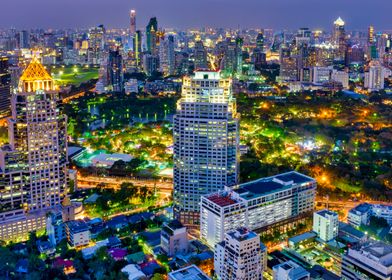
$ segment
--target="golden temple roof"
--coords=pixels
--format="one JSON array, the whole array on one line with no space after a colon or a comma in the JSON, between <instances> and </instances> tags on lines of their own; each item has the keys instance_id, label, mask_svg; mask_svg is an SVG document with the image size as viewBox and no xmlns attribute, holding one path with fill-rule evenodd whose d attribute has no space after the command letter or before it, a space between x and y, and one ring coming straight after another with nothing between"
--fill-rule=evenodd
<instances>
[{"instance_id":1,"label":"golden temple roof","mask_svg":"<svg viewBox=\"0 0 392 280\"><path fill-rule=\"evenodd\" d=\"M53 79L51 76L44 67L39 61L36 57L34 57L28 66L24 71L20 79L20 81L24 82L39 81L49 81L47 80L53 81Z\"/></svg>"}]
</instances>

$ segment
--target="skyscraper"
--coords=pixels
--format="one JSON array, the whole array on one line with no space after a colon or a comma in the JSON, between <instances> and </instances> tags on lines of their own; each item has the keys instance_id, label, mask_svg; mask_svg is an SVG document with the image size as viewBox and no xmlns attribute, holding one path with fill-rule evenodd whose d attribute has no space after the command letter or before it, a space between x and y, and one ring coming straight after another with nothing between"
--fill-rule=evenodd
<instances>
[{"instance_id":1,"label":"skyscraper","mask_svg":"<svg viewBox=\"0 0 392 280\"><path fill-rule=\"evenodd\" d=\"M10 89L11 83L11 75L9 71L8 58L6 57L0 57L0 118L2 118L6 117L10 115L10 99L11 87Z\"/></svg>"},{"instance_id":2,"label":"skyscraper","mask_svg":"<svg viewBox=\"0 0 392 280\"><path fill-rule=\"evenodd\" d=\"M28 31L24 30L23 30L19 32L19 48L22 49L29 48L30 46L30 35Z\"/></svg>"},{"instance_id":3,"label":"skyscraper","mask_svg":"<svg viewBox=\"0 0 392 280\"><path fill-rule=\"evenodd\" d=\"M135 34L136 30L136 12L135 10L131 10L130 13L130 36L132 39Z\"/></svg>"},{"instance_id":4,"label":"skyscraper","mask_svg":"<svg viewBox=\"0 0 392 280\"><path fill-rule=\"evenodd\" d=\"M258 48L262 53L264 50L264 36L262 32L259 32L256 38L256 48Z\"/></svg>"},{"instance_id":5,"label":"skyscraper","mask_svg":"<svg viewBox=\"0 0 392 280\"><path fill-rule=\"evenodd\" d=\"M196 70L200 70L204 69L204 70L208 69L207 52L202 41L199 38L195 43L194 51L193 56L194 54L194 69Z\"/></svg>"},{"instance_id":6,"label":"skyscraper","mask_svg":"<svg viewBox=\"0 0 392 280\"><path fill-rule=\"evenodd\" d=\"M142 47L141 49L142 34L140 30L137 30L133 38L133 47L134 55L137 67L140 67L141 63L141 57Z\"/></svg>"},{"instance_id":7,"label":"skyscraper","mask_svg":"<svg viewBox=\"0 0 392 280\"><path fill-rule=\"evenodd\" d=\"M157 54L157 38L158 24L157 19L158 18L154 17L152 18L151 18L147 26L146 27L146 41L147 51L152 54L155 55Z\"/></svg>"},{"instance_id":8,"label":"skyscraper","mask_svg":"<svg viewBox=\"0 0 392 280\"><path fill-rule=\"evenodd\" d=\"M109 85L114 92L121 92L123 89L123 62L122 57L118 49L117 50L109 52L108 67L109 81Z\"/></svg>"},{"instance_id":9,"label":"skyscraper","mask_svg":"<svg viewBox=\"0 0 392 280\"><path fill-rule=\"evenodd\" d=\"M385 69L378 60L374 60L369 63L369 71L365 72L364 87L368 89L369 92L376 91L383 89L384 89L385 77Z\"/></svg>"},{"instance_id":10,"label":"skyscraper","mask_svg":"<svg viewBox=\"0 0 392 280\"><path fill-rule=\"evenodd\" d=\"M368 43L369 45L373 45L375 41L374 34L374 28L371 24L368 29Z\"/></svg>"},{"instance_id":11,"label":"skyscraper","mask_svg":"<svg viewBox=\"0 0 392 280\"><path fill-rule=\"evenodd\" d=\"M332 42L337 48L336 58L339 60L344 60L345 54L347 47L346 39L345 26L345 22L339 17L338 19L334 21L333 31L332 36Z\"/></svg>"},{"instance_id":12,"label":"skyscraper","mask_svg":"<svg viewBox=\"0 0 392 280\"><path fill-rule=\"evenodd\" d=\"M263 265L261 247L260 236L255 233L244 228L239 228L235 230L227 233L225 237L225 240L217 244L215 248L214 267L219 280L235 280L239 279L248 280L262 280Z\"/></svg>"},{"instance_id":13,"label":"skyscraper","mask_svg":"<svg viewBox=\"0 0 392 280\"><path fill-rule=\"evenodd\" d=\"M159 47L159 58L160 72L162 72L165 76L169 75L173 75L175 70L175 63L174 42L174 37L170 34L168 37L162 40L161 41Z\"/></svg>"},{"instance_id":14,"label":"skyscraper","mask_svg":"<svg viewBox=\"0 0 392 280\"><path fill-rule=\"evenodd\" d=\"M174 208L176 218L186 225L198 225L200 215L200 200L202 195L221 190L226 186L231 186L236 184L238 176L238 156L239 146L238 120L235 100L232 94L232 79L223 79L219 72L207 71L196 71L194 75L183 79L182 96L178 103L177 112L174 118Z\"/></svg>"},{"instance_id":15,"label":"skyscraper","mask_svg":"<svg viewBox=\"0 0 392 280\"><path fill-rule=\"evenodd\" d=\"M12 240L25 239L29 231L37 230L45 227L45 213L54 207L61 205L67 185L67 135L66 128L67 118L62 112L62 106L52 78L35 57L20 78L20 85L19 92L12 95L11 104L12 116L8 119L9 135L9 145L3 146L0 151L0 240Z\"/></svg>"}]
</instances>

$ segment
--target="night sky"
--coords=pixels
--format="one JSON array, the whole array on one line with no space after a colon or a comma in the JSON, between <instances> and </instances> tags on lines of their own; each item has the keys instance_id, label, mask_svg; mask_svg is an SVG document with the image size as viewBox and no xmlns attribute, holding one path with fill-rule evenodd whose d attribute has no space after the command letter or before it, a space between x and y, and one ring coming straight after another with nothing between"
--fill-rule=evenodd
<instances>
[{"instance_id":1,"label":"night sky","mask_svg":"<svg viewBox=\"0 0 392 280\"><path fill-rule=\"evenodd\" d=\"M281 29L282 28L295 29L302 27L329 29L334 19L340 16L346 21L347 29L365 30L369 24L373 24L376 29L392 29L392 20L390 13L392 6L392 0L0 0L0 27L31 28L35 27L52 28L87 27L103 24L109 27L125 27L128 23L128 12L132 7L138 11L137 24L139 29L144 28L150 16L158 16L159 26L184 28L208 26L217 27L257 27Z\"/></svg>"}]
</instances>

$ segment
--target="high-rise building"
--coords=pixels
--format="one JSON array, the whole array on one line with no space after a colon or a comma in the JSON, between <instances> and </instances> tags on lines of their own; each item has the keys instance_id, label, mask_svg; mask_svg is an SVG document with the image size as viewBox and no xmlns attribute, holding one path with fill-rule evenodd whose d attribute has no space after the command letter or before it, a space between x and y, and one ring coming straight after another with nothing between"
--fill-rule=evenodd
<instances>
[{"instance_id":1,"label":"high-rise building","mask_svg":"<svg viewBox=\"0 0 392 280\"><path fill-rule=\"evenodd\" d=\"M0 118L8 117L10 114L10 107L11 87L11 75L9 70L8 59L7 57L0 57Z\"/></svg>"},{"instance_id":2,"label":"high-rise building","mask_svg":"<svg viewBox=\"0 0 392 280\"><path fill-rule=\"evenodd\" d=\"M104 26L102 25L97 26L99 27L91 28L88 33L89 43L90 60L89 62L93 64L99 64L102 57L102 52L105 48L105 42L106 30Z\"/></svg>"},{"instance_id":3,"label":"high-rise building","mask_svg":"<svg viewBox=\"0 0 392 280\"><path fill-rule=\"evenodd\" d=\"M339 225L338 214L334 212L326 210L320 210L322 211L315 212L313 216L313 230L323 242L328 242L334 239L338 236L338 229Z\"/></svg>"},{"instance_id":4,"label":"high-rise building","mask_svg":"<svg viewBox=\"0 0 392 280\"><path fill-rule=\"evenodd\" d=\"M174 208L176 217L185 225L195 225L199 223L200 209L200 199L202 195L221 190L226 186L232 186L237 183L238 175L239 139L238 122L235 99L232 94L232 79L223 79L219 72L209 71L196 71L194 75L183 79L182 96L177 105L177 113L174 118Z\"/></svg>"},{"instance_id":5,"label":"high-rise building","mask_svg":"<svg viewBox=\"0 0 392 280\"><path fill-rule=\"evenodd\" d=\"M141 41L142 43L142 34L140 30L137 30L134 35L133 40L133 46L134 56L137 68L141 66L141 60L142 46Z\"/></svg>"},{"instance_id":6,"label":"high-rise building","mask_svg":"<svg viewBox=\"0 0 392 280\"><path fill-rule=\"evenodd\" d=\"M299 77L298 73L297 64L297 58L291 54L291 50L289 46L285 44L282 44L280 50L280 72L279 76L281 81L286 82L293 81L297 81Z\"/></svg>"},{"instance_id":7,"label":"high-rise building","mask_svg":"<svg viewBox=\"0 0 392 280\"><path fill-rule=\"evenodd\" d=\"M25 49L30 48L30 35L28 31L24 30L23 30L19 32L19 48L21 49Z\"/></svg>"},{"instance_id":8,"label":"high-rise building","mask_svg":"<svg viewBox=\"0 0 392 280\"><path fill-rule=\"evenodd\" d=\"M349 248L347 252L343 257L342 264L342 279L346 280L369 279L373 279L388 280L392 279L392 246L381 242L372 241L365 244L361 244L355 247Z\"/></svg>"},{"instance_id":9,"label":"high-rise building","mask_svg":"<svg viewBox=\"0 0 392 280\"><path fill-rule=\"evenodd\" d=\"M207 51L202 41L200 40L196 40L194 50L193 57L194 55L194 69L197 70L204 70L209 69L208 65L207 56Z\"/></svg>"},{"instance_id":10,"label":"high-rise building","mask_svg":"<svg viewBox=\"0 0 392 280\"><path fill-rule=\"evenodd\" d=\"M62 112L62 105L52 78L35 57L20 78L20 91L12 95L11 102L12 116L8 119L9 135L9 145L2 147L0 151L0 200L1 204L0 217L0 240L14 240L26 239L29 231L45 228L46 214L52 208L61 205L67 185L67 137L66 126L67 118Z\"/></svg>"},{"instance_id":11,"label":"high-rise building","mask_svg":"<svg viewBox=\"0 0 392 280\"><path fill-rule=\"evenodd\" d=\"M130 13L130 36L132 39L135 34L136 32L136 12L135 10L131 10Z\"/></svg>"},{"instance_id":12,"label":"high-rise building","mask_svg":"<svg viewBox=\"0 0 392 280\"><path fill-rule=\"evenodd\" d=\"M169 36L160 42L159 49L159 58L160 72L162 72L165 76L172 75L175 73L175 63L174 42L174 38L171 34Z\"/></svg>"},{"instance_id":13,"label":"high-rise building","mask_svg":"<svg viewBox=\"0 0 392 280\"><path fill-rule=\"evenodd\" d=\"M264 50L264 36L262 32L259 32L256 38L256 48L260 50L262 53Z\"/></svg>"},{"instance_id":14,"label":"high-rise building","mask_svg":"<svg viewBox=\"0 0 392 280\"><path fill-rule=\"evenodd\" d=\"M158 18L154 17L152 18L151 18L147 26L146 27L146 40L147 52L152 53L150 54L156 55L158 50L157 49L157 43L158 37L157 39L158 25L157 19Z\"/></svg>"},{"instance_id":15,"label":"high-rise building","mask_svg":"<svg viewBox=\"0 0 392 280\"><path fill-rule=\"evenodd\" d=\"M123 62L122 57L118 49L117 50L109 52L108 65L109 83L109 87L111 87L111 90L115 92L122 92L123 88Z\"/></svg>"},{"instance_id":16,"label":"high-rise building","mask_svg":"<svg viewBox=\"0 0 392 280\"><path fill-rule=\"evenodd\" d=\"M369 45L373 45L375 42L374 30L374 26L370 25L368 29L368 43Z\"/></svg>"},{"instance_id":17,"label":"high-rise building","mask_svg":"<svg viewBox=\"0 0 392 280\"><path fill-rule=\"evenodd\" d=\"M159 70L159 57L148 53L143 55L143 70L146 74L148 76L152 76L153 73Z\"/></svg>"},{"instance_id":18,"label":"high-rise building","mask_svg":"<svg viewBox=\"0 0 392 280\"><path fill-rule=\"evenodd\" d=\"M225 236L225 240L217 244L215 248L214 267L216 274L219 280L235 280L239 279L246 280L259 280L263 279L262 272L263 274L263 267L261 245L260 236L255 233L244 228L240 228L229 232Z\"/></svg>"},{"instance_id":19,"label":"high-rise building","mask_svg":"<svg viewBox=\"0 0 392 280\"><path fill-rule=\"evenodd\" d=\"M334 25L332 35L332 43L336 46L337 46L336 58L340 60L344 60L345 54L347 47L346 37L345 26L345 22L339 17L338 19L334 21Z\"/></svg>"},{"instance_id":20,"label":"high-rise building","mask_svg":"<svg viewBox=\"0 0 392 280\"><path fill-rule=\"evenodd\" d=\"M186 255L188 252L189 243L188 238L186 227L184 227L178 220L174 220L168 223L167 223L162 227L161 234L161 247L164 252L170 257L174 256L178 254Z\"/></svg>"},{"instance_id":21,"label":"high-rise building","mask_svg":"<svg viewBox=\"0 0 392 280\"><path fill-rule=\"evenodd\" d=\"M310 216L313 212L314 206L316 187L316 181L312 178L294 171L256 180L203 196L201 200L200 235L203 240L212 247L217 243L224 239L225 233L242 226L255 231L264 230L278 223L290 223Z\"/></svg>"},{"instance_id":22,"label":"high-rise building","mask_svg":"<svg viewBox=\"0 0 392 280\"><path fill-rule=\"evenodd\" d=\"M273 280L306 280L310 279L310 273L301 266L297 264L292 261L289 261L282 263L273 267Z\"/></svg>"},{"instance_id":23,"label":"high-rise building","mask_svg":"<svg viewBox=\"0 0 392 280\"><path fill-rule=\"evenodd\" d=\"M374 91L378 91L384 89L385 77L385 69L378 60L372 60L369 65L369 69L365 74L364 86L369 92Z\"/></svg>"}]
</instances>

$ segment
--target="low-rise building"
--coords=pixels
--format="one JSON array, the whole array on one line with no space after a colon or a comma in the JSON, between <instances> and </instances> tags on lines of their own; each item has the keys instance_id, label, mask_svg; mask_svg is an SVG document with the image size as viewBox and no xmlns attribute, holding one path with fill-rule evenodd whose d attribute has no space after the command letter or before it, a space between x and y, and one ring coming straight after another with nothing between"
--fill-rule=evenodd
<instances>
[{"instance_id":1,"label":"low-rise building","mask_svg":"<svg viewBox=\"0 0 392 280\"><path fill-rule=\"evenodd\" d=\"M338 236L339 228L339 226L338 213L327 210L320 210L322 211L315 212L313 216L313 230L323 242L328 242L334 239Z\"/></svg>"},{"instance_id":2,"label":"low-rise building","mask_svg":"<svg viewBox=\"0 0 392 280\"><path fill-rule=\"evenodd\" d=\"M161 231L161 246L162 250L166 252L168 256L174 256L177 254L186 254L188 251L189 243L187 235L187 231L186 227L182 225L179 221L174 220L164 225Z\"/></svg>"},{"instance_id":3,"label":"low-rise building","mask_svg":"<svg viewBox=\"0 0 392 280\"><path fill-rule=\"evenodd\" d=\"M211 247L224 240L225 233L240 227L245 227L251 230L259 230L275 224L279 222L289 222L298 218L311 215L314 208L314 204L316 187L316 181L312 178L297 172L294 171L260 179L230 188L226 187L223 191L216 192L202 197L201 202L201 213L200 224L201 238L207 242Z\"/></svg>"},{"instance_id":4,"label":"low-rise building","mask_svg":"<svg viewBox=\"0 0 392 280\"><path fill-rule=\"evenodd\" d=\"M171 280L210 280L211 278L209 277L196 266L192 265L172 272L168 274L168 279Z\"/></svg>"},{"instance_id":5,"label":"low-rise building","mask_svg":"<svg viewBox=\"0 0 392 280\"><path fill-rule=\"evenodd\" d=\"M343 257L342 264L342 279L348 280L367 279L373 279L388 280L392 279L392 246L381 242L369 242L362 245L360 245L354 248L349 248L347 252Z\"/></svg>"},{"instance_id":6,"label":"low-rise building","mask_svg":"<svg viewBox=\"0 0 392 280\"><path fill-rule=\"evenodd\" d=\"M66 231L67 240L70 246L75 247L84 246L89 244L90 240L90 233L89 228L86 222L82 220L76 220L74 221L69 221L65 223L65 233Z\"/></svg>"},{"instance_id":7,"label":"low-rise building","mask_svg":"<svg viewBox=\"0 0 392 280\"><path fill-rule=\"evenodd\" d=\"M302 267L292 261L287 261L287 262L277 265L273 267L273 279L276 280L303 280L310 279L310 273Z\"/></svg>"},{"instance_id":8,"label":"low-rise building","mask_svg":"<svg viewBox=\"0 0 392 280\"><path fill-rule=\"evenodd\" d=\"M356 207L351 209L348 213L348 224L355 227L359 227L362 225L368 225L369 223L370 218L372 210L372 208L370 204L366 203L362 203L357 206Z\"/></svg>"}]
</instances>

